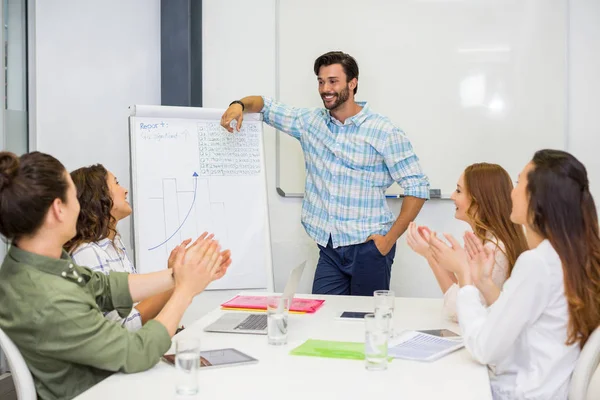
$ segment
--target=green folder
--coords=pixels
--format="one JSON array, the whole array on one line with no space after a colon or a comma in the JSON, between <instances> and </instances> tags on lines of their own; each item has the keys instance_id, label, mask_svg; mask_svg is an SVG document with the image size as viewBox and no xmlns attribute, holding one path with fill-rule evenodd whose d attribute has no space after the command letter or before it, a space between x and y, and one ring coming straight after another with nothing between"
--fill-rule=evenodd
<instances>
[{"instance_id":1,"label":"green folder","mask_svg":"<svg viewBox=\"0 0 600 400\"><path fill-rule=\"evenodd\" d=\"M290 353L291 355L312 356L316 357L335 358L359 360L365 360L364 349L365 343L329 341L309 339L301 345L294 349Z\"/></svg>"}]
</instances>

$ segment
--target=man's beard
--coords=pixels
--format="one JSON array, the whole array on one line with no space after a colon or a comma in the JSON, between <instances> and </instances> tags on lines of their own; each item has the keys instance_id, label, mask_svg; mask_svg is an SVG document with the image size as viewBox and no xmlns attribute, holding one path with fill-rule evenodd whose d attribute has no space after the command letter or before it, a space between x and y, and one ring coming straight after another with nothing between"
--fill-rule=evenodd
<instances>
[{"instance_id":1,"label":"man's beard","mask_svg":"<svg viewBox=\"0 0 600 400\"><path fill-rule=\"evenodd\" d=\"M338 93L333 92L333 93L336 98L336 99L332 104L328 106L324 98L326 96L324 95L328 95L333 94L330 92L321 94L322 99L324 103L325 108L326 108L331 111L336 109L345 103L349 98L349 87L347 84L346 88L342 89L342 91Z\"/></svg>"}]
</instances>

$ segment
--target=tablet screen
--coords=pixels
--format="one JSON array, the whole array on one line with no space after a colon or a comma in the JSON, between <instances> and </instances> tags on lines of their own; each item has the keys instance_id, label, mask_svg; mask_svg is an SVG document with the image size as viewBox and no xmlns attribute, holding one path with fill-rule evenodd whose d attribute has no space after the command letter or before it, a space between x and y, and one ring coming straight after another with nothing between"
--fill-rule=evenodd
<instances>
[{"instance_id":1,"label":"tablet screen","mask_svg":"<svg viewBox=\"0 0 600 400\"><path fill-rule=\"evenodd\" d=\"M240 364L257 362L257 360L233 348L225 348L227 349L222 349L206 351L201 352L200 363L201 367L212 367L228 365L238 365ZM168 364L174 365L175 359L175 354L163 355L163 358Z\"/></svg>"}]
</instances>

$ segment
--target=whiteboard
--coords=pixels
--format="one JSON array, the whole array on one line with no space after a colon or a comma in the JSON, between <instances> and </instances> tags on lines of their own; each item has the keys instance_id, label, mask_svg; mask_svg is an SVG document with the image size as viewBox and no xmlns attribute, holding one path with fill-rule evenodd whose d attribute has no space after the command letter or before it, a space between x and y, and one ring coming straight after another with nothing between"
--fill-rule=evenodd
<instances>
[{"instance_id":1,"label":"whiteboard","mask_svg":"<svg viewBox=\"0 0 600 400\"><path fill-rule=\"evenodd\" d=\"M463 1L365 0L277 0L278 100L299 107L322 107L313 70L314 60L323 53L339 49L356 57L360 70L357 101L368 101L372 110L389 117L410 139L433 189L441 189L442 197L448 197L454 189L459 175L468 164L482 161L500 163L514 178L536 151L542 148L566 148L567 68L567 6L565 0L467 0ZM277 185L279 194L302 194L304 190L304 160L298 140L277 132Z\"/></svg>"},{"instance_id":2,"label":"whiteboard","mask_svg":"<svg viewBox=\"0 0 600 400\"><path fill-rule=\"evenodd\" d=\"M145 273L166 268L168 257L172 249L187 238L197 238L204 230L214 234L224 248L232 250L232 264L225 277L211 284L208 289L229 289L272 288L272 269L265 167L262 140L261 114L247 114L241 133L230 134L220 127L219 122L224 110L183 107L149 106L133 106L130 120L131 164L134 249L136 264L139 271Z\"/></svg>"}]
</instances>

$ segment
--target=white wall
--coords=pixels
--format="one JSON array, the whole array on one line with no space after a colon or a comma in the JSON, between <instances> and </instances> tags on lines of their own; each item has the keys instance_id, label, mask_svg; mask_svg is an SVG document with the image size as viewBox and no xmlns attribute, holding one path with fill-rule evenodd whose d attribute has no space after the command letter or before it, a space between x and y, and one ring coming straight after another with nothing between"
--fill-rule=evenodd
<instances>
[{"instance_id":1,"label":"white wall","mask_svg":"<svg viewBox=\"0 0 600 400\"><path fill-rule=\"evenodd\" d=\"M129 187L129 161L128 106L135 104L160 104L160 0L53 0L49 1L35 1L35 7L29 10L34 13L35 27L33 40L36 56L30 68L30 83L34 91L30 97L31 125L34 130L35 149L55 155L70 170L95 163L101 163L114 173L125 187ZM126 243L130 242L130 228L128 218L120 228Z\"/></svg>"},{"instance_id":2,"label":"white wall","mask_svg":"<svg viewBox=\"0 0 600 400\"><path fill-rule=\"evenodd\" d=\"M129 171L127 125L127 106L134 103L160 104L160 17L158 0L106 0L102 2L87 0L37 1L35 20L37 58L32 73L35 80L34 101L37 148L55 155L70 169L100 161L114 171L125 185L129 185ZM275 0L204 0L204 101L206 106L225 107L231 100L250 94L275 95ZM570 32L569 149L585 162L596 183L591 186L600 201L600 160L596 153L600 146L600 74L600 54L600 3L596 0L579 0L570 2ZM308 238L300 224L300 199L280 198L275 191L275 134L267 127L265 134L273 255L276 288L281 290L291 268L306 257L314 269L318 255L314 243ZM440 296L439 290L426 264L412 253L401 238L398 246L391 286L402 296ZM459 235L465 228L453 219L453 204L448 201L429 201L419 216L419 222ZM313 270L304 275L301 291L310 291ZM400 201L390 201L393 212L399 212ZM129 238L129 225L121 228L125 238ZM216 36L217 25L222 25L222 31Z\"/></svg>"},{"instance_id":3,"label":"white wall","mask_svg":"<svg viewBox=\"0 0 600 400\"><path fill-rule=\"evenodd\" d=\"M569 136L568 149L586 165L591 183L590 187L596 201L596 205L600 206L600 159L599 155L600 147L600 0L578 0L570 2L569 72Z\"/></svg>"}]
</instances>

